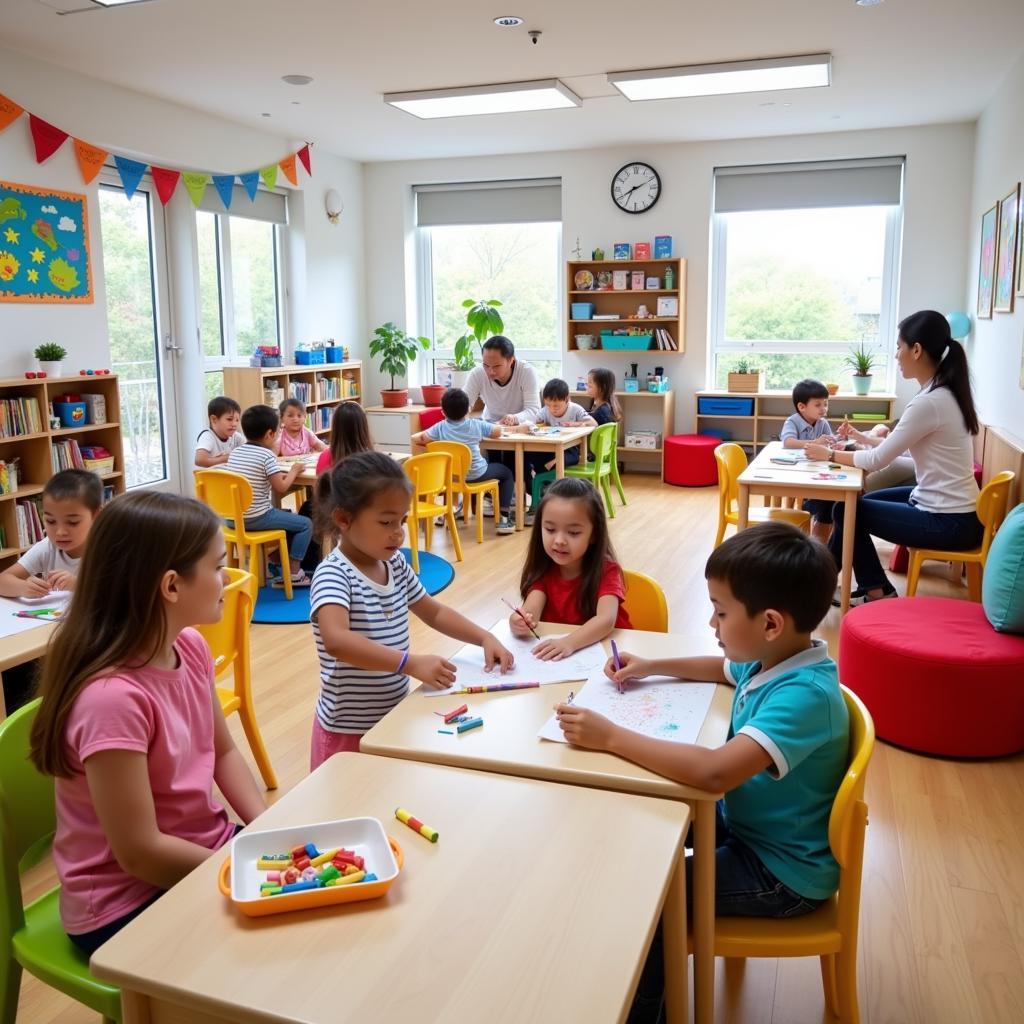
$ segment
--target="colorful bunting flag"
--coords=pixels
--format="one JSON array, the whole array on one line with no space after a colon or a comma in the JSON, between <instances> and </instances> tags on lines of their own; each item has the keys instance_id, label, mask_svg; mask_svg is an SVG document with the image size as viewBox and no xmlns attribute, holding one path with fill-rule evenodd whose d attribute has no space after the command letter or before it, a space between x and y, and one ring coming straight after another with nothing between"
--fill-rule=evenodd
<instances>
[{"instance_id":1,"label":"colorful bunting flag","mask_svg":"<svg viewBox=\"0 0 1024 1024\"><path fill-rule=\"evenodd\" d=\"M108 155L107 151L75 138L74 144L77 161L85 184L90 184L101 170Z\"/></svg>"},{"instance_id":2,"label":"colorful bunting flag","mask_svg":"<svg viewBox=\"0 0 1024 1024\"><path fill-rule=\"evenodd\" d=\"M179 171L151 166L151 172L158 195L163 205L167 204L174 192L181 175Z\"/></svg>"},{"instance_id":3,"label":"colorful bunting flag","mask_svg":"<svg viewBox=\"0 0 1024 1024\"><path fill-rule=\"evenodd\" d=\"M30 113L30 127L35 147L37 163L42 163L57 151L68 137L67 133Z\"/></svg>"},{"instance_id":4,"label":"colorful bunting flag","mask_svg":"<svg viewBox=\"0 0 1024 1024\"><path fill-rule=\"evenodd\" d=\"M293 185L297 185L296 160L294 153L278 163L288 181Z\"/></svg>"},{"instance_id":5,"label":"colorful bunting flag","mask_svg":"<svg viewBox=\"0 0 1024 1024\"><path fill-rule=\"evenodd\" d=\"M272 164L260 169L259 173L268 189L273 190L276 185L278 166L277 164Z\"/></svg>"},{"instance_id":6,"label":"colorful bunting flag","mask_svg":"<svg viewBox=\"0 0 1024 1024\"><path fill-rule=\"evenodd\" d=\"M198 208L202 200L205 190L210 179L210 175L203 173L189 172L185 172L182 176L185 186L195 206Z\"/></svg>"},{"instance_id":7,"label":"colorful bunting flag","mask_svg":"<svg viewBox=\"0 0 1024 1024\"><path fill-rule=\"evenodd\" d=\"M213 182L222 202L226 209L230 209L231 203L233 197L234 175L213 175Z\"/></svg>"},{"instance_id":8,"label":"colorful bunting flag","mask_svg":"<svg viewBox=\"0 0 1024 1024\"><path fill-rule=\"evenodd\" d=\"M24 112L24 109L4 95L0 94L0 132L5 129Z\"/></svg>"},{"instance_id":9,"label":"colorful bunting flag","mask_svg":"<svg viewBox=\"0 0 1024 1024\"><path fill-rule=\"evenodd\" d=\"M297 153L298 157L305 169L308 176L312 174L311 170L310 151L309 144L305 144Z\"/></svg>"},{"instance_id":10,"label":"colorful bunting flag","mask_svg":"<svg viewBox=\"0 0 1024 1024\"><path fill-rule=\"evenodd\" d=\"M254 202L258 187L259 175L259 171L252 171L237 175L245 189L251 202Z\"/></svg>"},{"instance_id":11,"label":"colorful bunting flag","mask_svg":"<svg viewBox=\"0 0 1024 1024\"><path fill-rule=\"evenodd\" d=\"M147 164L117 155L115 155L114 160L128 200L132 199L141 179L147 168Z\"/></svg>"}]
</instances>

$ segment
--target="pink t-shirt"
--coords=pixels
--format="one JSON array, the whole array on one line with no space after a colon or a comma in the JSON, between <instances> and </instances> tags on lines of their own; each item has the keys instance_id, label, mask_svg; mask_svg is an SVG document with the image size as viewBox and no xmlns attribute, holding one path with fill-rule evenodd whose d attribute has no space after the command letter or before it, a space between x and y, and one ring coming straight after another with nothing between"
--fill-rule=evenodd
<instances>
[{"instance_id":1,"label":"pink t-shirt","mask_svg":"<svg viewBox=\"0 0 1024 1024\"><path fill-rule=\"evenodd\" d=\"M319 440L309 428L304 426L298 438L293 438L287 431L282 430L280 436L280 446L279 455L284 456L291 456L309 453L314 450Z\"/></svg>"},{"instance_id":2,"label":"pink t-shirt","mask_svg":"<svg viewBox=\"0 0 1024 1024\"><path fill-rule=\"evenodd\" d=\"M320 455L316 464L315 470L318 475L323 472L331 468L332 464L331 448L327 447Z\"/></svg>"},{"instance_id":3,"label":"pink t-shirt","mask_svg":"<svg viewBox=\"0 0 1024 1024\"><path fill-rule=\"evenodd\" d=\"M158 828L163 832L215 850L233 836L234 826L212 792L215 758L212 686L213 662L206 642L195 630L187 629L174 641L180 664L174 671L154 668L125 669L114 675L97 678L83 687L70 712L65 734L72 770L71 778L56 778L56 834L52 851L61 883L60 910L64 929L73 935L93 931L132 911L158 893L158 889L123 871L113 854L94 809L83 764L93 754L110 749L146 753Z\"/></svg>"}]
</instances>

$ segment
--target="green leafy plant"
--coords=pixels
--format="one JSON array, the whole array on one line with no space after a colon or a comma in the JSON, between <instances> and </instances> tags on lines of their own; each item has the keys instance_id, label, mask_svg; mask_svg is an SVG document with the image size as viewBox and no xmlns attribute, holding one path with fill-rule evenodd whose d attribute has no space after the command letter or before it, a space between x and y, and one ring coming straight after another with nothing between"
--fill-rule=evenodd
<instances>
[{"instance_id":1,"label":"green leafy plant","mask_svg":"<svg viewBox=\"0 0 1024 1024\"><path fill-rule=\"evenodd\" d=\"M760 372L759 368L751 365L749 358L743 357L738 360L735 367L732 372L739 374L756 374Z\"/></svg>"},{"instance_id":2,"label":"green leafy plant","mask_svg":"<svg viewBox=\"0 0 1024 1024\"><path fill-rule=\"evenodd\" d=\"M395 377L405 377L410 362L415 359L420 349L428 349L431 343L429 338L409 336L393 322L388 322L376 328L369 344L370 355L381 357L379 367L382 373L389 374L391 381L391 391L395 390Z\"/></svg>"},{"instance_id":3,"label":"green leafy plant","mask_svg":"<svg viewBox=\"0 0 1024 1024\"><path fill-rule=\"evenodd\" d=\"M844 364L852 368L855 376L871 376L876 356L876 353L867 349L863 340L859 345L851 348L844 360Z\"/></svg>"},{"instance_id":4,"label":"green leafy plant","mask_svg":"<svg viewBox=\"0 0 1024 1024\"><path fill-rule=\"evenodd\" d=\"M498 310L502 303L497 299L485 300L465 299L461 305L467 310L465 318L469 331L456 340L454 347L454 365L457 370L470 370L474 367L477 353L482 354L483 343L489 338L504 331L504 322ZM478 345L475 351L473 347L474 342Z\"/></svg>"},{"instance_id":5,"label":"green leafy plant","mask_svg":"<svg viewBox=\"0 0 1024 1024\"><path fill-rule=\"evenodd\" d=\"M59 344L51 342L38 345L34 352L36 359L47 362L59 362L66 358L68 354L66 349Z\"/></svg>"}]
</instances>

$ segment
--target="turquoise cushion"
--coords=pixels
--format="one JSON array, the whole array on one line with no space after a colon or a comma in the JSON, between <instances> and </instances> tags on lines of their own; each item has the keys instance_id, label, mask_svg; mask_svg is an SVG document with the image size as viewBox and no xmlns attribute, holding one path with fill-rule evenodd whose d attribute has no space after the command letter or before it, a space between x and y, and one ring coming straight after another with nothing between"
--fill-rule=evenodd
<instances>
[{"instance_id":1,"label":"turquoise cushion","mask_svg":"<svg viewBox=\"0 0 1024 1024\"><path fill-rule=\"evenodd\" d=\"M984 568L982 598L985 613L992 626L1000 632L1024 633L1024 503L1020 503L1009 513L993 539Z\"/></svg>"}]
</instances>

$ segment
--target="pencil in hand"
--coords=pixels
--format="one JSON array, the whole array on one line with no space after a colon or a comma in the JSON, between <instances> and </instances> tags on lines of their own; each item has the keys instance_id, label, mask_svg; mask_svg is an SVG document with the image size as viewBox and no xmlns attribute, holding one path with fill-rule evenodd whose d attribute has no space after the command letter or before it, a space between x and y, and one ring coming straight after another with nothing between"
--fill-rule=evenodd
<instances>
[{"instance_id":1,"label":"pencil in hand","mask_svg":"<svg viewBox=\"0 0 1024 1024\"><path fill-rule=\"evenodd\" d=\"M540 636L535 629L529 622L521 610L502 597L501 600L526 624L528 628L535 638L539 640Z\"/></svg>"}]
</instances>

